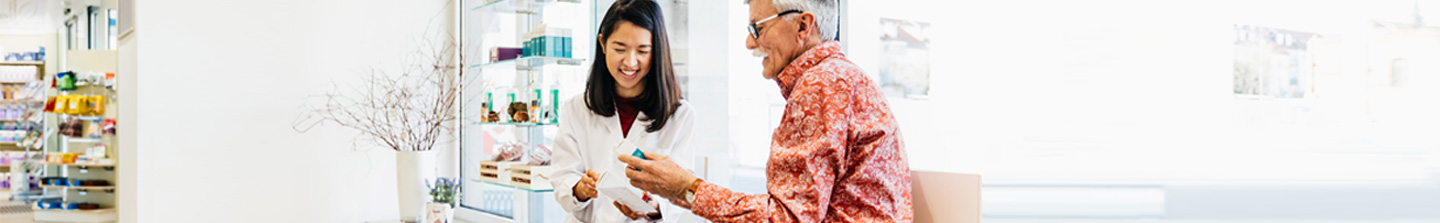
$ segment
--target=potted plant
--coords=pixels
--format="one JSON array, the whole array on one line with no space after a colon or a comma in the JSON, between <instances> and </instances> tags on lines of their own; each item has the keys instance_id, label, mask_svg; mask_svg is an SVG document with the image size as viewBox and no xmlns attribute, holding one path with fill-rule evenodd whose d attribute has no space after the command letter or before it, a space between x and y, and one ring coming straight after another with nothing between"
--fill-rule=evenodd
<instances>
[{"instance_id":1,"label":"potted plant","mask_svg":"<svg viewBox=\"0 0 1440 223\"><path fill-rule=\"evenodd\" d=\"M460 187L458 179L452 178L436 178L433 184L427 182L431 199L426 205L424 222L429 223L448 223L453 221L454 212L454 208L457 202L456 198Z\"/></svg>"},{"instance_id":2,"label":"potted plant","mask_svg":"<svg viewBox=\"0 0 1440 223\"><path fill-rule=\"evenodd\" d=\"M328 93L311 97L310 107L297 118L292 127L297 131L303 133L327 122L358 131L378 145L396 151L396 161L398 206L402 219L420 219L425 206L425 180L435 177L437 153L433 151L442 138L453 139L454 126L458 125L458 111L460 92L467 84L462 82L465 70L461 64L464 60L458 52L459 44L452 38L437 44L430 42L423 47L405 60L404 68L397 73L371 69L362 73L360 83L351 85L348 91L334 90ZM480 82L480 87L488 86L488 82Z\"/></svg>"}]
</instances>

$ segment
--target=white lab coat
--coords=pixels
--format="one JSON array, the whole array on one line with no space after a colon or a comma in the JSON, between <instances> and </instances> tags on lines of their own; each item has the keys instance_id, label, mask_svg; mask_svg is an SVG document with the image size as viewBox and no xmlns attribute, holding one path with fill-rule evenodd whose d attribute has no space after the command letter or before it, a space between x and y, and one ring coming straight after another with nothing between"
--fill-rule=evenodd
<instances>
[{"instance_id":1,"label":"white lab coat","mask_svg":"<svg viewBox=\"0 0 1440 223\"><path fill-rule=\"evenodd\" d=\"M614 199L602 194L585 202L579 202L574 195L573 187L585 173L587 169L603 174L610 171L623 168L626 164L616 159L620 155L613 151L622 140L628 140L649 152L665 155L680 166L693 172L694 151L692 132L694 124L694 115L690 105L682 100L681 105L665 126L655 132L645 132L650 121L641 121L646 117L643 110L632 124L627 137L622 137L618 113L606 118L587 109L583 93L566 101L560 113L561 122L555 140L552 164L553 171L550 176L557 202L567 213L566 222L625 222L630 220L613 205ZM682 212L690 211L676 206L662 197L651 195L652 200L659 201L664 222L676 222Z\"/></svg>"}]
</instances>

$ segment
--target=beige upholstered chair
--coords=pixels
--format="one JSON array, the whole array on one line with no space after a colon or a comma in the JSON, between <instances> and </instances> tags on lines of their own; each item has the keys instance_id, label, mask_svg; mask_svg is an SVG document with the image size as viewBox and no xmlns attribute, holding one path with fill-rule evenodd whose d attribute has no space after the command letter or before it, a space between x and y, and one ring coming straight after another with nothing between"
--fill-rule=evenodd
<instances>
[{"instance_id":1,"label":"beige upholstered chair","mask_svg":"<svg viewBox=\"0 0 1440 223\"><path fill-rule=\"evenodd\" d=\"M979 175L921 171L912 171L912 194L915 222L920 223L940 222L949 223L979 223L981 218L980 213L980 193L981 181Z\"/></svg>"}]
</instances>

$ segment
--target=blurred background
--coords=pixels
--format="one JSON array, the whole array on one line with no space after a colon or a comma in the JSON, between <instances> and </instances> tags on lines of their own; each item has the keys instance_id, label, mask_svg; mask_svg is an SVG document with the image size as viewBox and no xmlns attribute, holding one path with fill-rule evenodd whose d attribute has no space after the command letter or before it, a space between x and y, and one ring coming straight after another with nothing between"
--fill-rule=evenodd
<instances>
[{"instance_id":1,"label":"blurred background","mask_svg":"<svg viewBox=\"0 0 1440 223\"><path fill-rule=\"evenodd\" d=\"M1440 222L1440 138L1440 27L1440 1L1015 1L842 1L843 39L848 57L884 84L905 135L912 169L979 174L983 177L982 210L986 222ZM738 47L731 47L729 61L740 61L731 70L729 115L735 186L763 192L763 165L768 152L769 134L783 105L772 82L758 78L759 63ZM732 45L743 45L737 31L730 31Z\"/></svg>"},{"instance_id":2,"label":"blurred background","mask_svg":"<svg viewBox=\"0 0 1440 223\"><path fill-rule=\"evenodd\" d=\"M892 110L900 122L912 170L975 174L984 178L981 203L985 223L1097 222L1288 223L1440 222L1440 0L1221 0L1217 1L1063 0L962 1L930 0L839 1L841 42L846 55L885 90ZM134 2L136 32L130 49L121 38L121 73L137 73L131 85L134 120L135 146L122 146L121 176L121 198L121 218L157 222L354 222L396 218L395 152L357 146L358 133L330 125L302 135L291 128L308 95L321 94L366 68L399 70L398 56L415 49L421 34L459 30L463 40L515 45L529 25L507 13L485 12L485 4L527 2L476 0L413 1L353 0L296 1L286 0L210 1L152 0ZM656 0L663 6L675 64L688 101L697 110L696 163L705 180L748 193L765 193L764 167L784 103L775 82L762 78L760 60L744 48L750 8L740 0ZM613 0L546 0L546 11L526 14L574 32L573 62L546 68L541 80L554 81L562 95L578 94L593 53L594 27ZM524 194L536 202L490 202L474 189L477 162L494 156L495 136L514 135L513 127L465 125L455 145L443 145L440 175L467 179L460 211L488 205L505 207L554 205L553 196ZM198 194L217 201L213 206L193 205ZM552 130L537 130L540 144L551 141ZM192 182L245 182L195 187ZM217 126L195 131L196 122ZM493 35L469 33L478 30L502 33Z\"/></svg>"}]
</instances>

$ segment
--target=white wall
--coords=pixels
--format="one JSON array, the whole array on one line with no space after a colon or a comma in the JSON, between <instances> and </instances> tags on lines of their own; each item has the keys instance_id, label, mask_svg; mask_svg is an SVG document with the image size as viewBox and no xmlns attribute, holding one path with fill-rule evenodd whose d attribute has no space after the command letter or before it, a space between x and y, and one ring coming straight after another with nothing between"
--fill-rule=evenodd
<instances>
[{"instance_id":1,"label":"white wall","mask_svg":"<svg viewBox=\"0 0 1440 223\"><path fill-rule=\"evenodd\" d=\"M6 34L0 35L0 50L4 50L0 54L5 54L12 52L33 51L38 51L41 46L45 47L46 51L46 58L45 73L55 73L59 71L62 51L58 42L58 36L52 32L49 34Z\"/></svg>"},{"instance_id":2,"label":"white wall","mask_svg":"<svg viewBox=\"0 0 1440 223\"><path fill-rule=\"evenodd\" d=\"M142 204L137 197L140 188L138 173L142 171L140 163L151 160L138 157L137 131L138 123L116 125L119 147L118 166L116 171L118 188L116 196L116 201L120 222L137 222L140 218L138 210ZM119 98L136 98L138 82L136 77L138 48L136 31L119 39L117 70L118 85L117 94ZM138 104L138 100L119 100L118 110L119 120L137 120ZM146 194L154 193L153 190L147 190ZM153 168L153 165L145 165L146 168Z\"/></svg>"},{"instance_id":3,"label":"white wall","mask_svg":"<svg viewBox=\"0 0 1440 223\"><path fill-rule=\"evenodd\" d=\"M1354 1L1332 2L1288 1L1221 1L1174 3L1129 0L964 2L946 7L918 7L943 0L850 1L850 44L845 47L850 58L873 75L878 69L877 25L879 16L932 22L931 100L890 99L904 132L913 169L985 174L987 183L1006 182L1038 183L1093 182L1155 183L1178 182L1270 183L1283 182L1416 182L1425 178L1424 154L1431 151L1400 148L1384 145L1435 146L1370 136L1356 129L1369 128L1378 135L1422 129L1388 126L1353 126L1314 122L1274 125L1271 114L1289 114L1293 108L1279 103L1255 104L1231 97L1232 24L1253 24L1339 34L1367 24L1362 18L1378 15L1410 14L1408 10L1389 10L1409 6L1411 1ZM1367 117L1330 111L1329 117L1360 120ZM1420 155L1377 155L1352 152L1385 151ZM1383 145L1362 145L1367 139ZM1317 101L1332 102L1337 94Z\"/></svg>"},{"instance_id":4,"label":"white wall","mask_svg":"<svg viewBox=\"0 0 1440 223\"><path fill-rule=\"evenodd\" d=\"M394 153L384 148L351 146L358 132L327 125L303 134L292 130L292 122L301 112L305 97L328 91L332 83L352 81L367 67L393 71L421 33L449 30L452 13L444 0L420 1L292 1L284 0L224 1L151 0L135 2L138 42L136 95L125 100L135 100L135 119L120 121L136 127L136 151L126 157L139 157L139 217L126 222L359 222L368 220L397 218Z\"/></svg>"}]
</instances>

